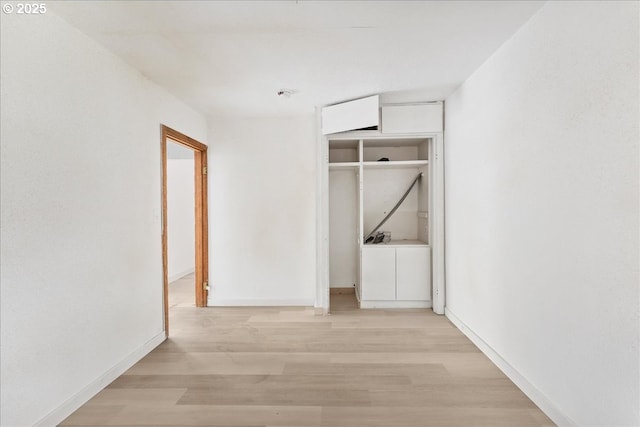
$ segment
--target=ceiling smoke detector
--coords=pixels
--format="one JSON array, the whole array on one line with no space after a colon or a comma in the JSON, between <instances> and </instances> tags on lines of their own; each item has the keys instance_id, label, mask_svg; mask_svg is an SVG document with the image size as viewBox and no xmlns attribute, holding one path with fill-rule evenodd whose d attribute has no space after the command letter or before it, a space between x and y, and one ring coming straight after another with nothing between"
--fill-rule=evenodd
<instances>
[{"instance_id":1,"label":"ceiling smoke detector","mask_svg":"<svg viewBox=\"0 0 640 427\"><path fill-rule=\"evenodd\" d=\"M277 91L277 95L280 97L290 98L295 92L294 90L290 89L281 89Z\"/></svg>"}]
</instances>

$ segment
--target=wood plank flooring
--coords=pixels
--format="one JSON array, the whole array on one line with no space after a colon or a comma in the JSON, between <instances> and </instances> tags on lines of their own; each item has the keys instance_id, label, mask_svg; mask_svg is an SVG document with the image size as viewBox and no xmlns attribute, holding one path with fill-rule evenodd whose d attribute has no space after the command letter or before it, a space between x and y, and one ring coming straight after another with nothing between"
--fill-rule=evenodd
<instances>
[{"instance_id":1,"label":"wood plank flooring","mask_svg":"<svg viewBox=\"0 0 640 427\"><path fill-rule=\"evenodd\" d=\"M170 285L170 311L171 337L64 421L64 426L139 426L339 426L553 426L552 422L465 337L444 317L435 315L429 310L358 310L354 295L331 295L332 316L315 316L313 308L194 308L192 284L188 278Z\"/></svg>"}]
</instances>

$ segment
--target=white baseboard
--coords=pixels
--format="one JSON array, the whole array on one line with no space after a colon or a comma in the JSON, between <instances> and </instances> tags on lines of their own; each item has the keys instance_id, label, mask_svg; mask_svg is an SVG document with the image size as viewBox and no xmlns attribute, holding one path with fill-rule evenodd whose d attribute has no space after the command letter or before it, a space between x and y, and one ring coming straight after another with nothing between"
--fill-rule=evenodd
<instances>
[{"instance_id":1,"label":"white baseboard","mask_svg":"<svg viewBox=\"0 0 640 427\"><path fill-rule=\"evenodd\" d=\"M208 300L208 307L215 307L238 306L263 306L267 307L272 306L297 306L314 307L315 303L315 299L221 299L215 298L212 300Z\"/></svg>"},{"instance_id":2,"label":"white baseboard","mask_svg":"<svg viewBox=\"0 0 640 427\"><path fill-rule=\"evenodd\" d=\"M43 427L56 426L117 378L141 359L149 353L166 339L165 332L162 331L122 360L73 396L68 399L57 408L34 424L36 426Z\"/></svg>"},{"instance_id":3,"label":"white baseboard","mask_svg":"<svg viewBox=\"0 0 640 427\"><path fill-rule=\"evenodd\" d=\"M380 301L360 300L360 309L375 309L398 308L428 308L432 307L431 301Z\"/></svg>"},{"instance_id":4,"label":"white baseboard","mask_svg":"<svg viewBox=\"0 0 640 427\"><path fill-rule=\"evenodd\" d=\"M447 308L445 306L445 316L465 335L528 397L555 423L559 426L576 427L579 425L557 407L549 399L529 381L512 366L487 343L472 330L459 318Z\"/></svg>"},{"instance_id":5,"label":"white baseboard","mask_svg":"<svg viewBox=\"0 0 640 427\"><path fill-rule=\"evenodd\" d=\"M195 272L195 268L191 268L189 269L188 269L172 275L168 277L168 283L171 283L185 276Z\"/></svg>"}]
</instances>

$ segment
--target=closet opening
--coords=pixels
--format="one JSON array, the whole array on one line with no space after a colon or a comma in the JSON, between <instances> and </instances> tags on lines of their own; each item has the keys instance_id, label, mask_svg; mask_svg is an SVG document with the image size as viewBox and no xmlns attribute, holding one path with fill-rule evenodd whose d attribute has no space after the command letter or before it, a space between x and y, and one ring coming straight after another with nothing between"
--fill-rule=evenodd
<instances>
[{"instance_id":1,"label":"closet opening","mask_svg":"<svg viewBox=\"0 0 640 427\"><path fill-rule=\"evenodd\" d=\"M328 136L329 260L329 295L331 312L356 308L433 308L432 242L434 199L432 162L439 135L386 135L369 133L361 136L356 131Z\"/></svg>"},{"instance_id":2,"label":"closet opening","mask_svg":"<svg viewBox=\"0 0 640 427\"><path fill-rule=\"evenodd\" d=\"M333 311L351 308L357 308L357 294L360 281L359 260L359 232L361 228L360 217L360 199L359 182L360 173L359 140L354 140L331 141L329 152L329 243L329 261L330 305Z\"/></svg>"}]
</instances>

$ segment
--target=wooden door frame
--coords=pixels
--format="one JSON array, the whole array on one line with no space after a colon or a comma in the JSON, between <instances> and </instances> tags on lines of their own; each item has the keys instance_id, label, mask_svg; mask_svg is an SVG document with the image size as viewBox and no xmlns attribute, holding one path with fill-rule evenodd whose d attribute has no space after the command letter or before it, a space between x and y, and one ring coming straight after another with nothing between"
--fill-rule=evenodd
<instances>
[{"instance_id":1,"label":"wooden door frame","mask_svg":"<svg viewBox=\"0 0 640 427\"><path fill-rule=\"evenodd\" d=\"M169 330L168 274L167 210L167 139L194 151L195 206L195 298L197 307L206 307L208 294L208 225L207 168L207 146L200 142L165 125L161 125L162 188L162 252L163 274L163 302L165 334L168 338Z\"/></svg>"}]
</instances>

